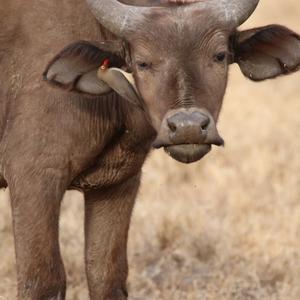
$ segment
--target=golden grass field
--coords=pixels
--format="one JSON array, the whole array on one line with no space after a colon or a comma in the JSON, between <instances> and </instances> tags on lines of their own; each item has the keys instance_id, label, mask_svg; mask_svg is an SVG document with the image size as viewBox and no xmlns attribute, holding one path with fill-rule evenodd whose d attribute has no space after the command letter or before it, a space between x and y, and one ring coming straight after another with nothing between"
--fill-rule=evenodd
<instances>
[{"instance_id":1,"label":"golden grass field","mask_svg":"<svg viewBox=\"0 0 300 300\"><path fill-rule=\"evenodd\" d=\"M219 125L220 130L227 143L225 149L216 149L200 162L189 166L179 164L160 151L153 152L143 170L143 179L132 221L129 246L130 266L129 288L131 300L300 300L300 294L300 73L288 77L261 83L253 83L243 78L237 67L232 66L229 85ZM68 300L88 300L85 279L83 261L83 198L78 192L69 192L64 200L61 222L61 241L68 277ZM16 300L15 270L10 208L8 198L1 191L0 209L0 300ZM300 32L300 2L296 0L275 1L271 0L261 0L261 4L253 17L245 24L244 28L272 23L280 23Z\"/></svg>"}]
</instances>

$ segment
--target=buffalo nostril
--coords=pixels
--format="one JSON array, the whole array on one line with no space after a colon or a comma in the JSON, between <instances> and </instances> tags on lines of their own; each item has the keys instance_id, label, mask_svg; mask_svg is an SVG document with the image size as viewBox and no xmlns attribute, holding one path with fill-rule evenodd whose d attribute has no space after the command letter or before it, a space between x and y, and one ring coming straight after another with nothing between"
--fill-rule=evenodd
<instances>
[{"instance_id":1,"label":"buffalo nostril","mask_svg":"<svg viewBox=\"0 0 300 300\"><path fill-rule=\"evenodd\" d=\"M208 129L210 123L210 119L206 116L203 115L203 117L200 124L201 129L204 131Z\"/></svg>"},{"instance_id":2,"label":"buffalo nostril","mask_svg":"<svg viewBox=\"0 0 300 300\"><path fill-rule=\"evenodd\" d=\"M201 112L194 112L193 114L192 112L191 118L193 119L194 123L197 127L201 129L201 131L206 131L208 129L210 122L210 117L205 114Z\"/></svg>"},{"instance_id":3,"label":"buffalo nostril","mask_svg":"<svg viewBox=\"0 0 300 300\"><path fill-rule=\"evenodd\" d=\"M177 128L176 124L173 122L169 120L168 121L168 125L169 129L173 132L176 132Z\"/></svg>"},{"instance_id":4,"label":"buffalo nostril","mask_svg":"<svg viewBox=\"0 0 300 300\"><path fill-rule=\"evenodd\" d=\"M201 125L201 129L204 131L207 130L209 124L208 123L204 125Z\"/></svg>"}]
</instances>

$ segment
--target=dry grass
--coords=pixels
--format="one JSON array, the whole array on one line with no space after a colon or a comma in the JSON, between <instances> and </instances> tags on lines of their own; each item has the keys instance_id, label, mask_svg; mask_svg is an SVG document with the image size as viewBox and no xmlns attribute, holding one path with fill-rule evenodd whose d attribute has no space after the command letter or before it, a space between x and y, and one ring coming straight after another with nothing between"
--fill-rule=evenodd
<instances>
[{"instance_id":1,"label":"dry grass","mask_svg":"<svg viewBox=\"0 0 300 300\"><path fill-rule=\"evenodd\" d=\"M300 74L260 84L251 83L243 78L237 69L233 66L228 92L219 126L227 142L226 148L216 150L199 163L189 166L181 165L159 152L154 152L144 168L143 184L140 191L132 223L129 247L131 273L129 283L132 300L300 300L300 140L299 136L300 124ZM69 278L68 300L88 300L83 269L83 202L79 194L72 192L67 195L64 203L61 224L62 230L61 241ZM0 299L15 300L15 273L10 211L8 201L1 197L0 206ZM247 27L279 22L300 32L300 5L298 0L273 1L263 0L258 11Z\"/></svg>"}]
</instances>

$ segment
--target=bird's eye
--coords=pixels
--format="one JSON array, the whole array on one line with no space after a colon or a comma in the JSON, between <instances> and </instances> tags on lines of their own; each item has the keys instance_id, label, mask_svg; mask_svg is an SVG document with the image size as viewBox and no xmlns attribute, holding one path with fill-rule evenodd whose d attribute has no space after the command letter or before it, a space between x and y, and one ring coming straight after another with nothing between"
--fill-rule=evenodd
<instances>
[{"instance_id":1,"label":"bird's eye","mask_svg":"<svg viewBox=\"0 0 300 300\"><path fill-rule=\"evenodd\" d=\"M226 60L227 56L226 52L221 52L217 54L216 54L214 58L215 61L219 63L222 63Z\"/></svg>"},{"instance_id":2,"label":"bird's eye","mask_svg":"<svg viewBox=\"0 0 300 300\"><path fill-rule=\"evenodd\" d=\"M140 70L146 70L150 68L151 64L144 62L137 62L137 65Z\"/></svg>"}]
</instances>

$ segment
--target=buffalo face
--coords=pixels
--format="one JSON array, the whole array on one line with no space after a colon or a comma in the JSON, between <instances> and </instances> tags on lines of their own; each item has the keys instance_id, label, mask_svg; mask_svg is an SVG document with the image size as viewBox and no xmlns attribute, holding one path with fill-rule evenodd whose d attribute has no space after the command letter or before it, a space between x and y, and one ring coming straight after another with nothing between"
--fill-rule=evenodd
<instances>
[{"instance_id":1,"label":"buffalo face","mask_svg":"<svg viewBox=\"0 0 300 300\"><path fill-rule=\"evenodd\" d=\"M152 125L157 132L157 137L153 145L156 148L164 147L167 153L180 162L189 163L199 160L210 151L213 144L219 146L224 143L218 132L216 125L220 110L227 82L228 65L230 61L229 38L230 31L223 24L219 23L208 13L201 17L193 18L193 13L186 18L165 14L151 16L142 27L147 28L151 25L151 34L145 35L134 32L130 37L130 48L132 67L136 86L144 103L146 111L150 117ZM151 21L155 18L155 22Z\"/></svg>"}]
</instances>

